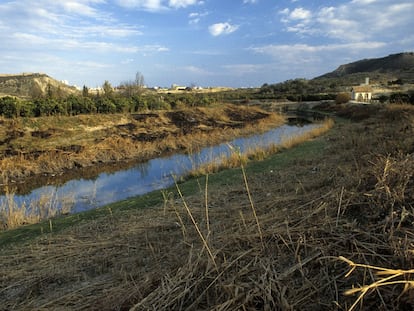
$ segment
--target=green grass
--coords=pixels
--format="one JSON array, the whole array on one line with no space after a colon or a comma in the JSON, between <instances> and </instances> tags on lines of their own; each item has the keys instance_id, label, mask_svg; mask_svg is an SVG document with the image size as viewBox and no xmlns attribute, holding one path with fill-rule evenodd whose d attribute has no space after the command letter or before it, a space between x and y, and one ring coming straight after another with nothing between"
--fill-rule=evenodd
<instances>
[{"instance_id":1,"label":"green grass","mask_svg":"<svg viewBox=\"0 0 414 311\"><path fill-rule=\"evenodd\" d=\"M150 193L110 204L106 206L80 213L62 216L36 224L28 225L14 229L0 232L0 248L16 243L21 243L29 241L44 234L57 233L69 227L83 222L87 222L95 219L99 217L109 217L118 213L124 213L137 208L148 208L160 206L164 203L162 192L158 190ZM301 144L287 150L284 150L262 161L255 161L249 162L246 166L246 170L247 176L270 170L276 170L280 167L284 167L292 164L299 159L310 158L315 157L321 153L324 148L325 144L322 139L315 139ZM209 189L213 190L230 185L243 183L243 178L240 167L239 168L228 169L209 175ZM180 189L185 196L193 195L204 191L205 177L202 176L179 182ZM175 186L162 190L167 193L172 193L178 197Z\"/></svg>"},{"instance_id":2,"label":"green grass","mask_svg":"<svg viewBox=\"0 0 414 311\"><path fill-rule=\"evenodd\" d=\"M162 196L159 191L155 191L148 194L114 203L106 206L83 212L59 217L43 221L39 223L23 226L18 228L0 232L0 248L10 244L27 242L44 234L57 233L67 228L80 223L90 221L102 217L109 217L114 214L137 208L146 208L154 206L163 202Z\"/></svg>"}]
</instances>

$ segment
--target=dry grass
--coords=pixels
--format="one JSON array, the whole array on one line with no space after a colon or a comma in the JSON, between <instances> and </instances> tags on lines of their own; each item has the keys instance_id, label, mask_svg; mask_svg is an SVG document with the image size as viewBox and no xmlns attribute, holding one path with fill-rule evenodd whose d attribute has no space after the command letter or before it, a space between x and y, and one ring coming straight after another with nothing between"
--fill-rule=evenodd
<instances>
[{"instance_id":1,"label":"dry grass","mask_svg":"<svg viewBox=\"0 0 414 311\"><path fill-rule=\"evenodd\" d=\"M74 195L68 194L64 197L57 197L57 193L44 193L37 199L30 202L26 202L18 203L13 192L8 191L6 186L6 193L0 203L0 230L10 230L24 225L38 223L43 220L51 219L60 215L69 213L74 204Z\"/></svg>"},{"instance_id":2,"label":"dry grass","mask_svg":"<svg viewBox=\"0 0 414 311\"><path fill-rule=\"evenodd\" d=\"M266 130L283 124L284 118L279 115L267 113L254 107L224 105L219 107L188 109L177 111L164 111L151 114L133 115L110 115L42 118L4 120L0 125L0 142L7 140L7 144L0 144L0 184L4 184L6 180L22 180L30 176L41 174L54 174L72 169L76 167L88 167L101 163L111 163L133 159L144 161L159 155L176 151L188 151L195 150L240 136Z\"/></svg>"},{"instance_id":3,"label":"dry grass","mask_svg":"<svg viewBox=\"0 0 414 311\"><path fill-rule=\"evenodd\" d=\"M378 108L370 117L356 123L340 123L319 140L324 151L314 154L307 149L306 156L291 151L287 162L278 167L273 160L260 162L261 171L252 175L246 165L246 180L241 169L228 184L222 181L215 187L214 178L223 174L199 178L200 193L190 196L164 192L165 203L152 209L108 212L108 216L81 223L58 234L46 235L29 243L8 246L0 252L0 308L18 310L185 310L350 310L411 310L414 306L412 289L407 287L412 281L414 233L413 226L414 178L413 174L414 114L404 112L398 123L391 121L387 108ZM387 267L388 275L374 275L378 267ZM362 299L347 294L353 288L352 293L363 293ZM349 264L357 268L349 272Z\"/></svg>"},{"instance_id":4,"label":"dry grass","mask_svg":"<svg viewBox=\"0 0 414 311\"><path fill-rule=\"evenodd\" d=\"M224 169L230 168L234 168L246 165L250 160L257 161L263 160L276 153L293 147L322 135L332 128L334 124L333 119L327 119L317 127L310 130L304 133L284 138L280 144L271 144L265 147L253 147L242 154L235 150L234 147L229 145L229 148L234 151L229 156L225 154L218 158L214 161L193 169L188 175L190 177L194 177L218 172Z\"/></svg>"},{"instance_id":5,"label":"dry grass","mask_svg":"<svg viewBox=\"0 0 414 311\"><path fill-rule=\"evenodd\" d=\"M292 148L292 147L319 136L325 133L332 128L334 124L334 120L332 119L326 119L320 126L304 133L296 136L292 136L288 138L283 139L281 143L281 147L285 149L287 149Z\"/></svg>"},{"instance_id":6,"label":"dry grass","mask_svg":"<svg viewBox=\"0 0 414 311\"><path fill-rule=\"evenodd\" d=\"M363 264L354 263L354 262L341 256L340 255L339 259L347 263L351 268L345 277L349 276L356 268L360 268L369 269L370 274L372 275L372 271L374 271L378 278L370 284L359 287L353 288L345 292L345 295L353 295L357 293L360 293L358 297L352 305L347 311L351 311L355 309L359 303L361 303L364 297L364 296L377 289L384 286L388 286L403 285L404 287L401 295L406 293L414 288L414 280L412 276L414 273L414 269L406 270L395 269L391 269Z\"/></svg>"}]
</instances>

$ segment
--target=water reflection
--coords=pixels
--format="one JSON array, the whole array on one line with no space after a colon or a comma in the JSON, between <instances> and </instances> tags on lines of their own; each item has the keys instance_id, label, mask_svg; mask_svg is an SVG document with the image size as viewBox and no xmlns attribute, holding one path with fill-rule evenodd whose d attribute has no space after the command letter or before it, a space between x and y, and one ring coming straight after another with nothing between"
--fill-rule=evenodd
<instances>
[{"instance_id":1,"label":"water reflection","mask_svg":"<svg viewBox=\"0 0 414 311\"><path fill-rule=\"evenodd\" d=\"M73 206L72 212L78 212L101 206L133 196L140 195L156 190L162 189L172 185L174 181L172 176L183 176L191 170L203 164L220 161L224 155L228 156L231 152L227 143L205 148L199 152L189 155L177 154L171 156L153 159L147 162L138 164L131 168L109 173L102 173L93 179L74 179L59 185L47 185L36 189L25 195L15 195L15 202L20 205L24 204L28 205L41 200L49 194L59 202L59 206L67 203L67 198L71 198ZM282 139L298 135L319 125L310 124L302 127L286 125L255 136L234 139L230 144L239 148L242 154L252 148L267 146L271 144L280 143ZM0 196L0 202L7 199L5 196Z\"/></svg>"}]
</instances>

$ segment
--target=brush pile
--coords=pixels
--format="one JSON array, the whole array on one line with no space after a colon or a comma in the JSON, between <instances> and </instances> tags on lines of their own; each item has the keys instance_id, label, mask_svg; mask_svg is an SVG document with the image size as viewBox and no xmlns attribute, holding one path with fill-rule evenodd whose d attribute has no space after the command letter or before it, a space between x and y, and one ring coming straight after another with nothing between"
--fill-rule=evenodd
<instances>
[{"instance_id":1,"label":"brush pile","mask_svg":"<svg viewBox=\"0 0 414 311\"><path fill-rule=\"evenodd\" d=\"M414 108L405 106L373 107L368 116L356 118L353 122L341 121L325 136L318 138L321 150L296 156L292 152L287 165L279 166L272 160L262 161L260 172L250 167L237 169L230 183L223 179L219 186L210 185L208 176L199 177L199 195L186 196L177 184L177 191L164 192L164 205L148 209L115 210L104 217L82 223L57 234L45 235L34 241L8 247L0 251L0 308L18 310L303 310L408 310L414 308L413 272L414 238ZM353 117L356 108L341 107L341 117Z\"/></svg>"}]
</instances>

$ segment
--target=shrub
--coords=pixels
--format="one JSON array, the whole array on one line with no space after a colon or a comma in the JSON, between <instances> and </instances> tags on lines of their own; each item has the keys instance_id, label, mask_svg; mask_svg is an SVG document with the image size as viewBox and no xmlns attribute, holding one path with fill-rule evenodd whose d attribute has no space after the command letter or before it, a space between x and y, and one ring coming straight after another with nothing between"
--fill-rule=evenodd
<instances>
[{"instance_id":1,"label":"shrub","mask_svg":"<svg viewBox=\"0 0 414 311\"><path fill-rule=\"evenodd\" d=\"M10 118L17 117L18 113L18 106L19 104L17 99L13 97L7 96L6 97L0 98L0 115L5 116L3 117Z\"/></svg>"},{"instance_id":2,"label":"shrub","mask_svg":"<svg viewBox=\"0 0 414 311\"><path fill-rule=\"evenodd\" d=\"M343 104L349 102L351 98L350 94L347 92L340 92L342 93L338 93L335 99L335 103L338 104Z\"/></svg>"}]
</instances>

